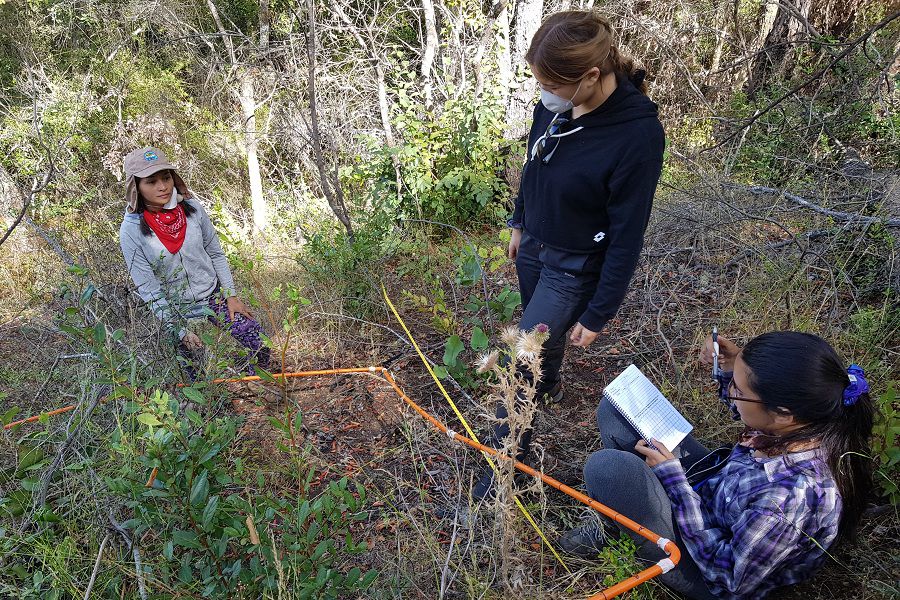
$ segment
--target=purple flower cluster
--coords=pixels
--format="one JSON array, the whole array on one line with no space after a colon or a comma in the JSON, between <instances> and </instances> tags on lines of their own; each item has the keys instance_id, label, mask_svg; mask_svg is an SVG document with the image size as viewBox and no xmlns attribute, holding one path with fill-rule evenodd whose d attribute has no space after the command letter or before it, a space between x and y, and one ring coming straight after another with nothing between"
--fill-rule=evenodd
<instances>
[{"instance_id":1,"label":"purple flower cluster","mask_svg":"<svg viewBox=\"0 0 900 600\"><path fill-rule=\"evenodd\" d=\"M209 298L208 303L211 310L217 314L209 317L210 322L219 327L227 330L234 339L244 347L250 350L251 356L255 356L259 365L264 368L268 367L270 356L268 348L264 348L261 336L262 328L259 322L254 319L240 313L236 314L234 320L229 318L226 302L219 294L215 294ZM248 367L248 372L253 372L252 367Z\"/></svg>"}]
</instances>

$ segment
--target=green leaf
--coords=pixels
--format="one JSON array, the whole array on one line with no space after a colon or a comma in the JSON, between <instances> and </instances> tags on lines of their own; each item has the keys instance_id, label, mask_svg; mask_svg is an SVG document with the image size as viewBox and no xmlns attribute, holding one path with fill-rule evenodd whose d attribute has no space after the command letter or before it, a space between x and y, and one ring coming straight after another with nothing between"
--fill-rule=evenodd
<instances>
[{"instance_id":1,"label":"green leaf","mask_svg":"<svg viewBox=\"0 0 900 600\"><path fill-rule=\"evenodd\" d=\"M208 461L215 456L221 451L221 445L216 444L209 449L201 458L198 462L202 464Z\"/></svg>"},{"instance_id":2,"label":"green leaf","mask_svg":"<svg viewBox=\"0 0 900 600\"><path fill-rule=\"evenodd\" d=\"M348 572L345 577L344 585L349 587L356 584L361 575L361 570L357 567L353 567Z\"/></svg>"},{"instance_id":3,"label":"green leaf","mask_svg":"<svg viewBox=\"0 0 900 600\"><path fill-rule=\"evenodd\" d=\"M371 569L365 575L359 585L360 589L364 589L370 586L378 576L378 571Z\"/></svg>"},{"instance_id":4,"label":"green leaf","mask_svg":"<svg viewBox=\"0 0 900 600\"><path fill-rule=\"evenodd\" d=\"M162 424L154 414L149 412L145 412L137 416L137 420L141 423L150 427L157 426Z\"/></svg>"},{"instance_id":5,"label":"green leaf","mask_svg":"<svg viewBox=\"0 0 900 600\"><path fill-rule=\"evenodd\" d=\"M14 417L19 413L20 409L17 407L13 407L4 412L0 417L0 421L4 425L8 424L13 421Z\"/></svg>"},{"instance_id":6,"label":"green leaf","mask_svg":"<svg viewBox=\"0 0 900 600\"><path fill-rule=\"evenodd\" d=\"M262 382L263 381L273 383L276 381L272 374L268 371L262 368L257 365L256 368L256 372Z\"/></svg>"},{"instance_id":7,"label":"green leaf","mask_svg":"<svg viewBox=\"0 0 900 600\"><path fill-rule=\"evenodd\" d=\"M201 527L207 530L215 514L219 499L219 495L213 495L209 500L202 513L201 520Z\"/></svg>"},{"instance_id":8,"label":"green leaf","mask_svg":"<svg viewBox=\"0 0 900 600\"><path fill-rule=\"evenodd\" d=\"M489 339L481 328L476 326L473 330L470 347L474 350L483 350L487 348L489 343Z\"/></svg>"},{"instance_id":9,"label":"green leaf","mask_svg":"<svg viewBox=\"0 0 900 600\"><path fill-rule=\"evenodd\" d=\"M26 478L20 480L20 486L25 490L29 492L34 492L38 490L40 486L40 480L37 478Z\"/></svg>"},{"instance_id":10,"label":"green leaf","mask_svg":"<svg viewBox=\"0 0 900 600\"><path fill-rule=\"evenodd\" d=\"M186 531L176 530L173 534L173 538L172 540L174 544L186 548L201 549L202 547L199 541L198 535L192 531Z\"/></svg>"},{"instance_id":11,"label":"green leaf","mask_svg":"<svg viewBox=\"0 0 900 600\"><path fill-rule=\"evenodd\" d=\"M458 335L452 335L447 340L445 347L445 352L443 358L444 365L451 367L456 366L458 356L465 348L462 341Z\"/></svg>"},{"instance_id":12,"label":"green leaf","mask_svg":"<svg viewBox=\"0 0 900 600\"><path fill-rule=\"evenodd\" d=\"M200 391L192 387L184 387L181 391L187 400L196 404L205 405L206 403L205 397L203 395Z\"/></svg>"},{"instance_id":13,"label":"green leaf","mask_svg":"<svg viewBox=\"0 0 900 600\"><path fill-rule=\"evenodd\" d=\"M93 338L96 344L101 345L105 344L106 340L106 330L105 325L101 322L97 322L93 329Z\"/></svg>"},{"instance_id":14,"label":"green leaf","mask_svg":"<svg viewBox=\"0 0 900 600\"><path fill-rule=\"evenodd\" d=\"M35 520L46 523L57 523L61 521L60 517L50 509L46 507L37 512L35 516Z\"/></svg>"},{"instance_id":15,"label":"green leaf","mask_svg":"<svg viewBox=\"0 0 900 600\"><path fill-rule=\"evenodd\" d=\"M447 379L449 375L447 368L442 366L434 366L433 370L436 376L440 379Z\"/></svg>"},{"instance_id":16,"label":"green leaf","mask_svg":"<svg viewBox=\"0 0 900 600\"><path fill-rule=\"evenodd\" d=\"M273 416L269 416L269 421L273 428L277 429L289 435L290 433L288 426L278 418Z\"/></svg>"},{"instance_id":17,"label":"green leaf","mask_svg":"<svg viewBox=\"0 0 900 600\"><path fill-rule=\"evenodd\" d=\"M201 506L206 503L209 491L208 471L204 469L200 475L194 479L191 489L189 499L192 506Z\"/></svg>"},{"instance_id":18,"label":"green leaf","mask_svg":"<svg viewBox=\"0 0 900 600\"><path fill-rule=\"evenodd\" d=\"M109 399L112 400L120 398L133 398L134 394L132 389L126 386L117 386L110 395Z\"/></svg>"},{"instance_id":19,"label":"green leaf","mask_svg":"<svg viewBox=\"0 0 900 600\"><path fill-rule=\"evenodd\" d=\"M17 449L18 459L18 471L21 472L27 469L31 466L39 462L45 457L45 453L43 449L36 446L32 447L23 443L19 445Z\"/></svg>"},{"instance_id":20,"label":"green leaf","mask_svg":"<svg viewBox=\"0 0 900 600\"><path fill-rule=\"evenodd\" d=\"M81 305L85 305L95 293L96 289L93 284L89 283L85 288L82 293L79 301Z\"/></svg>"}]
</instances>

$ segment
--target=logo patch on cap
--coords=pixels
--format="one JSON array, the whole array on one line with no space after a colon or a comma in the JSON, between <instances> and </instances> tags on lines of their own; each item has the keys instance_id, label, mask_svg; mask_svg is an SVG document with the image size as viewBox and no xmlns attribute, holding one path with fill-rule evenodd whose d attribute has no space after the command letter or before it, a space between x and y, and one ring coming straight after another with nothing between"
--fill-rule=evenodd
<instances>
[{"instance_id":1,"label":"logo patch on cap","mask_svg":"<svg viewBox=\"0 0 900 600\"><path fill-rule=\"evenodd\" d=\"M158 157L156 153L152 151L146 151L143 156L145 161L154 161L158 160Z\"/></svg>"}]
</instances>

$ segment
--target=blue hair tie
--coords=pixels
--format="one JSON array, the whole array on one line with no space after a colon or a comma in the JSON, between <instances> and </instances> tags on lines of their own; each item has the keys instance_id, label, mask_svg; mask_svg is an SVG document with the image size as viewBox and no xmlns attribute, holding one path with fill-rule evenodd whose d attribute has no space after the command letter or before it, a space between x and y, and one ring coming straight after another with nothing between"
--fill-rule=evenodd
<instances>
[{"instance_id":1,"label":"blue hair tie","mask_svg":"<svg viewBox=\"0 0 900 600\"><path fill-rule=\"evenodd\" d=\"M862 394L868 393L870 388L868 382L865 378L863 369L856 364L852 364L847 370L849 381L848 385L843 392L843 406L850 406L854 405Z\"/></svg>"}]
</instances>

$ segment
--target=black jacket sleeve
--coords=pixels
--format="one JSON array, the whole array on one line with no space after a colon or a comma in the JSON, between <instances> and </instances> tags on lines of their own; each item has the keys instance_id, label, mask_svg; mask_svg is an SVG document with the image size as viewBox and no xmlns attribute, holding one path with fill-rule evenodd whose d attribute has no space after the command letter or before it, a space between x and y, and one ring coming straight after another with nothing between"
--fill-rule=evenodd
<instances>
[{"instance_id":1,"label":"black jacket sleeve","mask_svg":"<svg viewBox=\"0 0 900 600\"><path fill-rule=\"evenodd\" d=\"M610 222L607 233L608 244L597 289L586 310L579 319L579 323L590 331L599 332L616 313L623 300L639 259L644 235L649 219L653 198L662 167L661 159L655 159L633 163L615 174L610 183L610 198L607 210Z\"/></svg>"}]
</instances>

